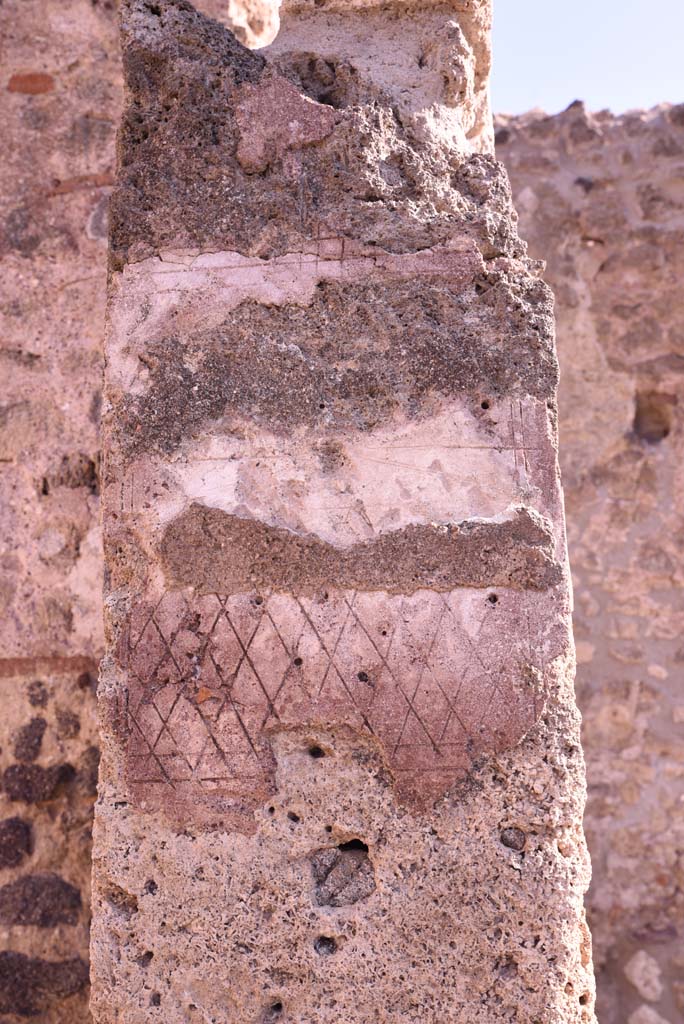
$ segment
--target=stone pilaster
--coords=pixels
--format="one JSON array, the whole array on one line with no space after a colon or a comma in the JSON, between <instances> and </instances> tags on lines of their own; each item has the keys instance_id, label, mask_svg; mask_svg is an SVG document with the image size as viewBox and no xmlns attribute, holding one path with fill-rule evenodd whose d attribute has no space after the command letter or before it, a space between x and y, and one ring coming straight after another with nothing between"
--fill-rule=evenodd
<instances>
[{"instance_id":1,"label":"stone pilaster","mask_svg":"<svg viewBox=\"0 0 684 1024\"><path fill-rule=\"evenodd\" d=\"M555 437L556 365L550 295L516 235L507 179L492 157L487 98L489 4L456 2L449 6L291 5L266 56L249 51L182 0L123 0L122 17L127 94L113 203L104 441L108 651L100 687L104 750L95 852L94 1009L96 1021L313 1021L588 1022L593 1021L589 942L581 913L588 868L580 823L585 785L573 695L569 589Z\"/></svg>"}]
</instances>

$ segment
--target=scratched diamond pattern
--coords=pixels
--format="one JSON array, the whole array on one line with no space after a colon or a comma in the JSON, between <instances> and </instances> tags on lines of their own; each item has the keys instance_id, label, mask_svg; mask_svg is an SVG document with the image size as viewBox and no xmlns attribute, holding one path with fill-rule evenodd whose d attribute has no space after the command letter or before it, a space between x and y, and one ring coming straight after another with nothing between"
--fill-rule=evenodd
<instances>
[{"instance_id":1,"label":"scratched diamond pattern","mask_svg":"<svg viewBox=\"0 0 684 1024\"><path fill-rule=\"evenodd\" d=\"M483 752L501 750L517 744L541 712L538 677L544 666L537 663L545 644L537 593L500 591L495 605L484 591L421 592L408 596L338 591L324 597L308 598L277 594L222 596L175 592L165 594L154 606L140 605L131 616L125 663L129 673L128 712L130 736L128 755L130 780L149 789L182 792L184 800L216 793L254 804L267 788L273 762L267 736L274 727L319 722L348 726L371 734L381 743L398 791L407 801L438 797Z\"/></svg>"}]
</instances>

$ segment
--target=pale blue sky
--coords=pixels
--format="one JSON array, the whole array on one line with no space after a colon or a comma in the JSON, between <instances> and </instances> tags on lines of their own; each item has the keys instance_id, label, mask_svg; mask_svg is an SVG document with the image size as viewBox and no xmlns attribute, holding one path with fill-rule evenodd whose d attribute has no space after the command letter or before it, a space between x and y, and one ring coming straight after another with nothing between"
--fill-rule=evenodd
<instances>
[{"instance_id":1,"label":"pale blue sky","mask_svg":"<svg viewBox=\"0 0 684 1024\"><path fill-rule=\"evenodd\" d=\"M555 114L576 99L584 99L590 109L597 110L607 107L617 114L636 107L649 107L662 101L684 102L684 0L494 0L494 66L492 84L493 110L502 113L521 113L535 106Z\"/></svg>"}]
</instances>

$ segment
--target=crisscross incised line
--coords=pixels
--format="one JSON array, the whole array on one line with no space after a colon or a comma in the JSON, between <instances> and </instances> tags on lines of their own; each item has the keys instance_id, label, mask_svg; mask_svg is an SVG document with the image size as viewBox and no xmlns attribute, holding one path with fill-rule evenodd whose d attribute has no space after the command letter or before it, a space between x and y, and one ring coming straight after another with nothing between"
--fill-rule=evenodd
<instances>
[{"instance_id":1,"label":"crisscross incised line","mask_svg":"<svg viewBox=\"0 0 684 1024\"><path fill-rule=\"evenodd\" d=\"M159 599L156 604L151 610L143 628L139 632L138 638L134 643L130 644L130 649L135 650L140 642L153 618L167 594L163 594Z\"/></svg>"},{"instance_id":2,"label":"crisscross incised line","mask_svg":"<svg viewBox=\"0 0 684 1024\"><path fill-rule=\"evenodd\" d=\"M304 609L299 598L298 603L329 660L318 694L322 693L330 668L334 669L349 699L351 706L360 716L366 728L371 735L375 735L374 731L364 712L357 704L344 676L334 663L334 658L350 618L353 614L351 607L345 597L345 603L348 609L342 628L337 637L332 653L329 652L313 622ZM354 599L357 593L354 592Z\"/></svg>"},{"instance_id":3,"label":"crisscross incised line","mask_svg":"<svg viewBox=\"0 0 684 1024\"><path fill-rule=\"evenodd\" d=\"M364 632L386 669L396 688L407 702L408 706L402 727L394 748L395 755L401 744L401 740L405 731L411 712L413 713L426 734L436 753L440 753L437 746L425 724L415 708L414 701L423 676L426 665L423 664L420 677L411 698L409 698L389 667L388 660L383 656L358 616L353 612L356 620ZM441 623L442 613L431 642L430 651L434 643ZM388 650L388 657L391 645L397 626L395 626ZM402 612L405 604L403 600L400 608Z\"/></svg>"},{"instance_id":4,"label":"crisscross incised line","mask_svg":"<svg viewBox=\"0 0 684 1024\"><path fill-rule=\"evenodd\" d=\"M249 653L251 646L262 623L264 614L262 610L256 625L249 638L245 646L229 615L227 608L224 605L225 616L238 642L243 653L243 660L247 662L253 673L265 698L268 710L262 722L262 728L271 713L277 718L279 718L272 701L264 684ZM237 678L239 667L236 670L235 677Z\"/></svg>"},{"instance_id":5,"label":"crisscross incised line","mask_svg":"<svg viewBox=\"0 0 684 1024\"><path fill-rule=\"evenodd\" d=\"M373 647L376 653L391 679L396 689L407 703L408 707L407 714L407 719L412 711L421 726L422 727L436 752L437 748L430 734L412 703L412 701L407 695L391 669L387 660L380 651L359 617L353 607L357 597L357 592L354 592L352 597L351 602L345 597L345 603L354 619L366 636ZM394 748L395 755L399 745L398 740ZM401 730L405 729L406 719ZM402 602L401 607L403 611L404 602ZM370 731L374 734L372 727Z\"/></svg>"},{"instance_id":6,"label":"crisscross incised line","mask_svg":"<svg viewBox=\"0 0 684 1024\"><path fill-rule=\"evenodd\" d=\"M176 738L170 730L168 723L181 699L185 699L180 689L175 696L174 701L165 719L155 704L155 709L162 719L163 723L163 727L156 739L154 747L155 751L161 737L164 732L170 737L178 754L185 762L190 772L193 773L193 767L182 750Z\"/></svg>"},{"instance_id":7,"label":"crisscross incised line","mask_svg":"<svg viewBox=\"0 0 684 1024\"><path fill-rule=\"evenodd\" d=\"M151 756L153 757L165 779L172 788L175 788L174 781L166 770L155 751L151 746L144 732L135 718L131 714L130 719L140 735L141 738L147 747ZM137 782L141 780L133 780Z\"/></svg>"},{"instance_id":8,"label":"crisscross incised line","mask_svg":"<svg viewBox=\"0 0 684 1024\"><path fill-rule=\"evenodd\" d=\"M262 776L265 746L261 738L268 721L291 717L295 709L314 718L329 698L330 713L381 740L397 772L422 776L461 769L488 741L487 720L491 718L492 736L506 738L510 716L513 728L538 712L538 696L508 680L509 674L518 679L522 664L540 664L532 646L535 632L529 595L509 607L503 596L498 615L475 598L421 591L420 595L386 595L380 603L360 591L336 591L329 606L321 607L301 596L263 593L263 603L246 595L210 595L215 604L171 594L167 607L159 599L129 651L140 650L137 668L129 664L130 698L136 713L125 707L131 733L131 780L178 787L233 782L240 792ZM356 688L352 658L363 652L377 664L378 685L369 690ZM194 698L194 685L204 675L217 699L206 705ZM521 635L513 650L495 641L503 624ZM311 656L303 675L294 670L292 659L299 649ZM184 643L186 628L198 634ZM146 669L144 643L153 669Z\"/></svg>"},{"instance_id":9,"label":"crisscross incised line","mask_svg":"<svg viewBox=\"0 0 684 1024\"><path fill-rule=\"evenodd\" d=\"M231 689L225 686L225 682L219 665L210 652L210 657L220 680L226 691L224 699L216 715L216 721L218 722L227 703L229 703L246 738L252 751L257 759L259 757L250 734L243 720L238 707L238 704L233 697ZM213 731L210 730L212 738L216 744L219 751L224 762L228 766L224 752L214 737ZM233 675L236 677L238 669ZM241 665L244 659L241 659L240 664ZM204 721L204 715L201 716Z\"/></svg>"},{"instance_id":10,"label":"crisscross incised line","mask_svg":"<svg viewBox=\"0 0 684 1024\"><path fill-rule=\"evenodd\" d=\"M303 622L298 636L289 649L286 645L269 609L267 613L272 624L290 660L276 691L273 697L274 702L277 700L281 693L292 677L293 672L292 661L293 652L297 650L300 642L307 628L308 623L305 616L303 616ZM308 699L310 699L310 694L295 676L297 686L303 691ZM298 606L301 608L298 601Z\"/></svg>"},{"instance_id":11,"label":"crisscross incised line","mask_svg":"<svg viewBox=\"0 0 684 1024\"><path fill-rule=\"evenodd\" d=\"M349 610L346 615L345 620L337 636L332 652L329 651L313 621L304 607L300 598L297 598L297 603L304 616L317 639L322 649L328 660L322 681L319 687L317 696L320 697L325 686L330 669L333 669L344 686L346 686L339 671L334 663L334 657L347 624L350 614Z\"/></svg>"}]
</instances>

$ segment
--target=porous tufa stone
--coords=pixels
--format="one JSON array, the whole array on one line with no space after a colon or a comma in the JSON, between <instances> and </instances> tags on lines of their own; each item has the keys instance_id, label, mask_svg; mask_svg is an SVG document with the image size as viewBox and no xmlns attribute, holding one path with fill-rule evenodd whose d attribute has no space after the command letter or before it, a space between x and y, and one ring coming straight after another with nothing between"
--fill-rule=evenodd
<instances>
[{"instance_id":1,"label":"porous tufa stone","mask_svg":"<svg viewBox=\"0 0 684 1024\"><path fill-rule=\"evenodd\" d=\"M182 0L123 0L122 21L127 94L112 215L103 483L108 646L99 693L104 747L96 828L92 1008L97 1024L201 1020L421 1021L592 1024L591 948L581 908L589 870L581 829L583 771L573 693L569 587L555 437L556 366L550 296L516 235L507 179L492 157L487 98L489 3L458 3L448 6L293 4L283 10L280 35L265 53L253 54Z\"/></svg>"}]
</instances>

